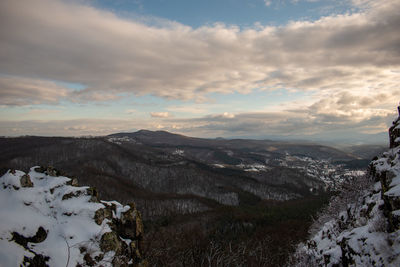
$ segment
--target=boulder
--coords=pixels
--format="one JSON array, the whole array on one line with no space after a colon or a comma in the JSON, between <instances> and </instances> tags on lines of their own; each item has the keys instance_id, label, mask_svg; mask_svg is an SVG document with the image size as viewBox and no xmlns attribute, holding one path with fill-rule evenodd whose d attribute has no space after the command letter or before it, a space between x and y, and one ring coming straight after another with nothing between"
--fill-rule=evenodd
<instances>
[{"instance_id":1,"label":"boulder","mask_svg":"<svg viewBox=\"0 0 400 267\"><path fill-rule=\"evenodd\" d=\"M22 187L33 187L33 184L31 180L29 175L27 174L23 175L20 179L20 183Z\"/></svg>"}]
</instances>

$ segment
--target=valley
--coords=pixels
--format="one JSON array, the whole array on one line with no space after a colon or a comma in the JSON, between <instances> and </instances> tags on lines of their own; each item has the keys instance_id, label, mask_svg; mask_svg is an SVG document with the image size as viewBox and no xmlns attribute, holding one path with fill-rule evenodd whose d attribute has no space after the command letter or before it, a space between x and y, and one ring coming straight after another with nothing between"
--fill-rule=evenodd
<instances>
[{"instance_id":1,"label":"valley","mask_svg":"<svg viewBox=\"0 0 400 267\"><path fill-rule=\"evenodd\" d=\"M207 139L193 138L166 132L142 131L132 133L120 133L102 137L39 137L29 136L13 138L0 138L0 168L3 173L10 168L27 171L33 166L53 166L60 174L78 178L81 184L96 187L102 199L116 200L124 204L134 202L143 217L145 229L144 244L145 257L149 259L152 266L172 266L187 260L192 266L213 249L220 252L218 257L253 262L248 266L275 266L284 262L287 255L293 252L294 245L307 236L307 229L316 213L343 184L357 177L365 175L368 159L360 157L354 147L351 153L318 144L281 142L265 140L223 139ZM269 263L259 256L269 252ZM249 251L241 256L235 254L244 249ZM261 254L249 254L258 250ZM278 242L283 237L286 242ZM169 249L164 251L166 245Z\"/></svg>"}]
</instances>

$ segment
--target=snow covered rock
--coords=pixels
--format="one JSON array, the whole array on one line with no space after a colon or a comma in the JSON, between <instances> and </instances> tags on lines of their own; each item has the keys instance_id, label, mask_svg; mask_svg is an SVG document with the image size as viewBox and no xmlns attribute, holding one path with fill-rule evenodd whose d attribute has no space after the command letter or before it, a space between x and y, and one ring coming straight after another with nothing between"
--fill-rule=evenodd
<instances>
[{"instance_id":1,"label":"snow covered rock","mask_svg":"<svg viewBox=\"0 0 400 267\"><path fill-rule=\"evenodd\" d=\"M400 105L398 108L399 117L394 121L393 120L393 125L390 127L389 132L390 147L392 148L396 147L400 145Z\"/></svg>"},{"instance_id":2,"label":"snow covered rock","mask_svg":"<svg viewBox=\"0 0 400 267\"><path fill-rule=\"evenodd\" d=\"M399 117L393 122L393 126L389 129L390 143L390 149L372 161L369 167L369 174L362 183L368 180L371 186L356 193L357 197L355 201L347 203L347 207L336 217L332 214L331 219L323 225L321 229L304 244L300 245L296 253L294 265L299 266L400 266L400 106L399 109ZM334 207L338 202L338 198L329 204ZM354 194L351 190L346 194Z\"/></svg>"},{"instance_id":3,"label":"snow covered rock","mask_svg":"<svg viewBox=\"0 0 400 267\"><path fill-rule=\"evenodd\" d=\"M140 215L133 204L124 206L115 201L107 202L98 200L97 192L94 188L77 186L77 180L62 176L55 170L51 168L33 167L28 174L17 170L10 170L0 178L0 266L11 266L145 266L146 264L141 255L141 243L143 232L143 227Z\"/></svg>"},{"instance_id":4,"label":"snow covered rock","mask_svg":"<svg viewBox=\"0 0 400 267\"><path fill-rule=\"evenodd\" d=\"M375 180L380 182L382 190L382 198L385 204L384 209L385 214L388 219L389 227L389 231L393 232L400 229L400 105L398 108L399 116L393 123L389 130L390 146L390 150L386 152L380 157L371 162L370 169L371 176L375 178Z\"/></svg>"}]
</instances>

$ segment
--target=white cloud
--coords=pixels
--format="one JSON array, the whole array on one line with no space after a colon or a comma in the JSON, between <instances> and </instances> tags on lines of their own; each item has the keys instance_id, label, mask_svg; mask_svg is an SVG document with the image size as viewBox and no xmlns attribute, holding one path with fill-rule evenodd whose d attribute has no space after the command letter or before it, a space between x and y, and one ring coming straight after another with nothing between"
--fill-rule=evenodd
<instances>
[{"instance_id":1,"label":"white cloud","mask_svg":"<svg viewBox=\"0 0 400 267\"><path fill-rule=\"evenodd\" d=\"M129 114L133 114L137 113L137 110L135 109L129 109L125 110L125 113Z\"/></svg>"},{"instance_id":2,"label":"white cloud","mask_svg":"<svg viewBox=\"0 0 400 267\"><path fill-rule=\"evenodd\" d=\"M43 115L59 113L61 112L61 110L55 109L30 109L27 113L26 115L31 115L29 116L35 115L33 116L37 115L41 116Z\"/></svg>"},{"instance_id":3,"label":"white cloud","mask_svg":"<svg viewBox=\"0 0 400 267\"><path fill-rule=\"evenodd\" d=\"M0 105L11 106L16 106L40 104L44 103L47 104L56 104L62 99L68 96L69 92L67 88L61 86L54 82L29 78L25 78L9 76L0 76Z\"/></svg>"},{"instance_id":4,"label":"white cloud","mask_svg":"<svg viewBox=\"0 0 400 267\"><path fill-rule=\"evenodd\" d=\"M166 118L170 117L170 113L168 112L152 112L150 113L151 117L156 118Z\"/></svg>"},{"instance_id":5,"label":"white cloud","mask_svg":"<svg viewBox=\"0 0 400 267\"><path fill-rule=\"evenodd\" d=\"M39 77L46 80L56 80L83 84L88 88L67 96L75 101L102 101L119 98L124 94L149 94L172 99L195 99L206 100L207 93L215 92L226 93L237 92L248 93L254 88L269 88L284 87L302 90L334 90L354 87L361 83L368 84L370 80L379 80L382 85L375 89L388 89L387 84L399 79L399 73L386 74L388 69L400 71L400 38L398 34L400 2L392 0L369 3L370 8L360 13L326 17L314 22L300 21L281 27L265 27L260 30L244 30L219 24L195 29L176 23L163 27L155 27L119 18L108 12L70 2L43 0L35 1L35 8L26 8L27 2L6 0L0 3L1 29L0 52L1 56L0 71L18 77Z\"/></svg>"},{"instance_id":6,"label":"white cloud","mask_svg":"<svg viewBox=\"0 0 400 267\"><path fill-rule=\"evenodd\" d=\"M195 114L202 114L207 113L207 108L204 104L199 107L200 106L195 105L185 106L187 105L181 106L172 106L165 108L168 110L172 112L186 113Z\"/></svg>"},{"instance_id":7,"label":"white cloud","mask_svg":"<svg viewBox=\"0 0 400 267\"><path fill-rule=\"evenodd\" d=\"M271 6L272 2L271 0L264 0L265 7L266 6L268 7Z\"/></svg>"},{"instance_id":8,"label":"white cloud","mask_svg":"<svg viewBox=\"0 0 400 267\"><path fill-rule=\"evenodd\" d=\"M235 116L235 115L231 113L227 112L224 112L222 115L222 117L231 119L236 117Z\"/></svg>"}]
</instances>

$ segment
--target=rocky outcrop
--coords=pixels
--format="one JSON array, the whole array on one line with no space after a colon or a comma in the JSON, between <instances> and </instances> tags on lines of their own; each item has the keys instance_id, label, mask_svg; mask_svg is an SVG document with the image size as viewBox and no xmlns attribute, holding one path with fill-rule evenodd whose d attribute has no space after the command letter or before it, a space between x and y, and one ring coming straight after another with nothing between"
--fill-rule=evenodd
<instances>
[{"instance_id":1,"label":"rocky outcrop","mask_svg":"<svg viewBox=\"0 0 400 267\"><path fill-rule=\"evenodd\" d=\"M133 203L124 206L115 201L99 201L97 192L94 188L77 186L77 180L61 176L59 172L53 168L33 167L28 174L15 170L10 170L0 178L0 210L2 218L0 225L0 262L6 266L120 266L147 266L142 254L142 246L143 226L140 214Z\"/></svg>"},{"instance_id":2,"label":"rocky outcrop","mask_svg":"<svg viewBox=\"0 0 400 267\"><path fill-rule=\"evenodd\" d=\"M384 213L388 220L388 229L391 233L400 229L400 105L398 108L399 116L393 123L389 130L390 150L386 152L381 156L373 160L370 165L370 175L376 182L380 182L381 186L381 196L384 202Z\"/></svg>"},{"instance_id":3,"label":"rocky outcrop","mask_svg":"<svg viewBox=\"0 0 400 267\"><path fill-rule=\"evenodd\" d=\"M369 166L369 174L363 179L354 181L350 190L345 191L331 202L327 210L334 210L335 205L345 207L341 212L328 214L330 218L310 240L299 246L294 265L301 266L400 266L400 106L399 109L399 116L393 123L389 130L390 144L390 149L382 155L373 159ZM346 202L346 197L352 201ZM361 184L366 186L359 186Z\"/></svg>"},{"instance_id":4,"label":"rocky outcrop","mask_svg":"<svg viewBox=\"0 0 400 267\"><path fill-rule=\"evenodd\" d=\"M26 174L24 175L20 178L20 183L22 187L33 187L33 184L31 180L30 179L29 175Z\"/></svg>"},{"instance_id":5,"label":"rocky outcrop","mask_svg":"<svg viewBox=\"0 0 400 267\"><path fill-rule=\"evenodd\" d=\"M394 148L400 145L400 105L398 108L399 117L394 121L393 120L393 125L390 127L389 132L390 148Z\"/></svg>"}]
</instances>

